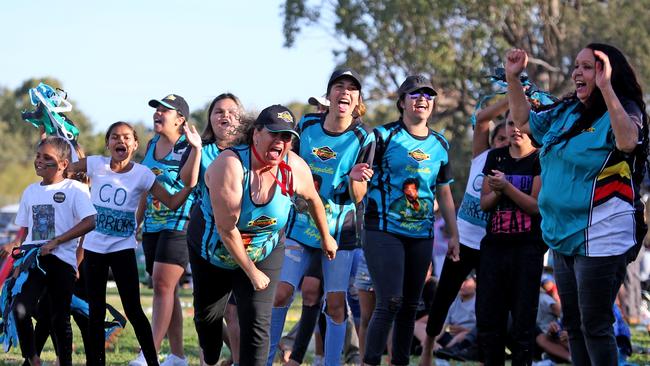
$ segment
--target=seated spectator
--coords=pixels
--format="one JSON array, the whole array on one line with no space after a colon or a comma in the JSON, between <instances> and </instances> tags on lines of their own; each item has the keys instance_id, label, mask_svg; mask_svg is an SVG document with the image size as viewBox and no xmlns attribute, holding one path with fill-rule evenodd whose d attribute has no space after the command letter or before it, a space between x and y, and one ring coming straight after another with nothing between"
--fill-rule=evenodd
<instances>
[{"instance_id":1,"label":"seated spectator","mask_svg":"<svg viewBox=\"0 0 650 366\"><path fill-rule=\"evenodd\" d=\"M434 351L443 348L449 348L459 343L465 339L467 335L476 325L475 305L476 291L476 282L474 277L471 276L462 283L457 297L450 307L441 334L436 337L434 345Z\"/></svg>"}]
</instances>

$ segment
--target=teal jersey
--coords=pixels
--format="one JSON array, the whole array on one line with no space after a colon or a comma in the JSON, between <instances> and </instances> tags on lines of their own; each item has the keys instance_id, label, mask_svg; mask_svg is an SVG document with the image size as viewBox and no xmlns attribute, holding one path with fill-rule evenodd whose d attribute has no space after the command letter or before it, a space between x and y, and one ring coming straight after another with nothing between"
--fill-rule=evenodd
<instances>
[{"instance_id":1,"label":"teal jersey","mask_svg":"<svg viewBox=\"0 0 650 366\"><path fill-rule=\"evenodd\" d=\"M250 188L252 177L252 173L250 169L252 156L250 146L242 145L229 149L236 153L242 164L244 174L241 207L239 219L236 225L241 235L243 244L250 259L254 262L258 262L266 258L279 243L284 235L283 231L288 219L290 209L292 205L291 198L287 195L283 195L280 189L276 184L273 195L267 203L259 204L253 202ZM216 243L213 251L208 250L206 259L216 266L229 269L238 268L237 264L223 243L215 229Z\"/></svg>"},{"instance_id":2,"label":"teal jersey","mask_svg":"<svg viewBox=\"0 0 650 366\"><path fill-rule=\"evenodd\" d=\"M370 130L359 120L354 121L343 133L333 133L325 130L323 126L326 114L307 114L299 121L298 128L301 137L298 145L293 148L310 167L315 185L324 205L330 234L336 240L340 250L355 249L359 244L357 229L355 203L351 200L349 182L349 173L355 164L369 161L374 145L374 137ZM288 237L304 245L312 247L320 247L320 241L321 237L310 215L304 209L301 213L295 208L291 213L287 231ZM307 207L298 203L298 207Z\"/></svg>"},{"instance_id":3,"label":"teal jersey","mask_svg":"<svg viewBox=\"0 0 650 366\"><path fill-rule=\"evenodd\" d=\"M365 218L366 229L388 232L415 238L434 238L434 203L436 186L452 183L448 153L449 145L446 139L438 133L429 129L429 134L423 137L411 135L400 120L375 128L374 132L376 143L376 147L373 167L374 175L369 185Z\"/></svg>"},{"instance_id":4,"label":"teal jersey","mask_svg":"<svg viewBox=\"0 0 650 366\"><path fill-rule=\"evenodd\" d=\"M218 156L221 152L216 143L209 143L202 146L198 180L198 182L194 192L196 196L196 203L191 213L190 223L188 227L188 241L190 245L194 247L195 251L203 257L208 258L208 252L214 252L218 238L208 189L205 183L205 174L209 166ZM184 161L188 158L184 156ZM185 155L189 155L189 151Z\"/></svg>"},{"instance_id":5,"label":"teal jersey","mask_svg":"<svg viewBox=\"0 0 650 366\"><path fill-rule=\"evenodd\" d=\"M633 157L617 150L608 111L595 120L591 126L570 139L561 141L560 136L571 128L580 116L580 102L563 102L553 109L538 113L530 112L529 123L533 138L543 146L540 150L541 178L542 183L538 203L542 219L541 227L544 241L553 249L565 255L605 256L622 254L634 244L634 186L632 182ZM641 118L641 112L635 104L624 103L627 112Z\"/></svg>"},{"instance_id":6,"label":"teal jersey","mask_svg":"<svg viewBox=\"0 0 650 366\"><path fill-rule=\"evenodd\" d=\"M156 177L156 181L164 187L170 194L174 194L181 190L184 186L180 176L181 163L184 153L191 148L184 135L181 136L167 155L158 161L154 155L155 147L161 136L156 135L149 142L142 164L150 168ZM171 210L150 194L148 194L143 227L143 232L157 232L165 230L185 231L189 218L190 210L193 203L193 197L191 194L183 205L176 210Z\"/></svg>"}]
</instances>

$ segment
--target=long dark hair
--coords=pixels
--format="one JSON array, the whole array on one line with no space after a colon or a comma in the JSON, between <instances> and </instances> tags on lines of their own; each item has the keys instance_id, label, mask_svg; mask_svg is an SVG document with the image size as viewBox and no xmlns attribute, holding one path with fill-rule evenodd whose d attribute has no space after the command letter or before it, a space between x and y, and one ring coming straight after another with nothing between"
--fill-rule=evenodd
<instances>
[{"instance_id":1,"label":"long dark hair","mask_svg":"<svg viewBox=\"0 0 650 366\"><path fill-rule=\"evenodd\" d=\"M642 114L642 144L636 148L634 154L636 158L635 165L635 173L643 174L648 150L648 117L646 111L646 105L643 99L643 91L637 80L635 72L621 51L610 45L599 43L591 43L585 48L595 51L601 51L608 56L612 68L611 83L614 91L618 98L624 103L625 100L635 103L639 108ZM596 87L590 95L586 103L578 103L575 111L580 113L579 117L569 130L559 136L553 141L546 148L564 141L568 141L590 127L597 120L608 111L600 89ZM556 112L559 113L576 104L578 100L575 91L547 109L557 108Z\"/></svg>"},{"instance_id":2,"label":"long dark hair","mask_svg":"<svg viewBox=\"0 0 650 366\"><path fill-rule=\"evenodd\" d=\"M205 128L201 135L202 140L203 144L208 144L216 142L216 137L214 131L212 127L210 118L215 105L218 101L226 99L230 99L236 103L241 117L244 113L244 109L240 99L233 94L228 92L219 95L213 99L209 106L207 114L207 123Z\"/></svg>"}]
</instances>

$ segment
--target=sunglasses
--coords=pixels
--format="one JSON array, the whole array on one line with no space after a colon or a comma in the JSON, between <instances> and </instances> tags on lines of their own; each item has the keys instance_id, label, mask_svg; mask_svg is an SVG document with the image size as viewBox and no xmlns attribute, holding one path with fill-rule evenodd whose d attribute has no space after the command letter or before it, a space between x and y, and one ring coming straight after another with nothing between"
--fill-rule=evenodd
<instances>
[{"instance_id":1,"label":"sunglasses","mask_svg":"<svg viewBox=\"0 0 650 366\"><path fill-rule=\"evenodd\" d=\"M409 93L408 95L411 100L416 100L420 98L420 97L424 97L425 99L429 101L434 100L436 96L432 94L430 94L426 92L420 91L415 91L417 92Z\"/></svg>"},{"instance_id":2,"label":"sunglasses","mask_svg":"<svg viewBox=\"0 0 650 366\"><path fill-rule=\"evenodd\" d=\"M270 134L272 138L281 140L283 142L291 142L293 138L294 134L290 132L282 131L284 132L275 132L269 131L269 135Z\"/></svg>"}]
</instances>

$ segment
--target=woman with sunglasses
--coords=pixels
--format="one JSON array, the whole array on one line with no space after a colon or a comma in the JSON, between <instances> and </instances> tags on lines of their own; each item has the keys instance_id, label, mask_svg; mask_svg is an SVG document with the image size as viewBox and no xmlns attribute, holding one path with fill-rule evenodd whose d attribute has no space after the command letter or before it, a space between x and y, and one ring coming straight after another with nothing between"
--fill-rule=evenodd
<instances>
[{"instance_id":1,"label":"woman with sunglasses","mask_svg":"<svg viewBox=\"0 0 650 366\"><path fill-rule=\"evenodd\" d=\"M273 310L271 353L267 365L270 365L282 332L287 312L293 298L293 294L309 265L313 256L321 257L325 302L326 328L324 346L325 365L339 365L345 340L347 307L346 298L355 252L359 245L356 223L356 206L365 195L367 181L372 175L368 161L374 147L372 135L360 119L366 110L361 95L361 84L359 76L353 70L345 68L333 71L329 79L326 96L330 103L327 113L306 114L299 123L300 143L294 148L310 167L318 191L326 210L329 234L335 237L338 247L336 259L329 261L318 248L320 237L316 229L315 220L296 204L287 227L286 255ZM321 311L320 299L316 297L304 302L301 320L303 327L313 329ZM296 354L292 354L292 360L296 363L301 363Z\"/></svg>"},{"instance_id":2,"label":"woman with sunglasses","mask_svg":"<svg viewBox=\"0 0 650 366\"><path fill-rule=\"evenodd\" d=\"M324 209L313 184L313 179L308 166L300 157L290 151L293 137L297 137L293 115L285 106L273 105L263 110L245 135L245 144L232 147L222 152L206 171L205 178L217 231L213 245L207 246L192 268L199 268L212 283L213 298L217 299L212 309L217 322L223 318L226 303L232 289L237 305L241 333L239 359L240 365L265 365L268 355L272 302L284 256L283 236L293 198L300 197L306 202L310 213L315 220L323 251L331 259L336 255L336 243L328 231ZM221 344L215 344L209 329L200 328L197 322L197 329L206 364L212 365L217 363Z\"/></svg>"},{"instance_id":3,"label":"woman with sunglasses","mask_svg":"<svg viewBox=\"0 0 650 366\"><path fill-rule=\"evenodd\" d=\"M142 245L145 257L145 268L151 278L153 287L153 309L151 326L156 350L160 351L163 339L167 336L170 348L170 354L161 365L166 366L187 366L183 348L183 323L182 310L178 294L178 284L186 269L188 262L186 231L194 196L190 195L183 205L174 211L170 209L150 194L143 198L139 212L145 214L142 229ZM188 150L189 145L183 130L189 117L189 106L183 97L175 94L170 94L159 100L151 99L148 104L155 109L153 120L154 137L149 141L142 164L150 169L156 176L156 180L170 192L175 193L185 187L179 176L182 156ZM129 366L143 366L147 364L144 355L141 351L137 358L130 362Z\"/></svg>"},{"instance_id":4,"label":"woman with sunglasses","mask_svg":"<svg viewBox=\"0 0 650 366\"><path fill-rule=\"evenodd\" d=\"M192 270L194 305L194 320L203 357L209 365L217 362L221 350L223 326L222 318L216 316L214 312L221 312L225 306L231 307L235 305L219 303L221 299L218 292L213 290L213 286L217 284L211 276L211 265L206 266L202 265L217 244L218 235L215 229L215 221L207 185L204 177L209 166L223 151L233 145L242 133L241 120L244 110L241 100L232 93L222 93L213 99L208 108L208 122L200 137L191 134L187 136L191 147L183 158L183 162L194 160L195 164L183 164L180 177L187 183L197 179L196 199L197 203L192 210L188 227L189 262ZM238 364L239 348L233 347L231 338L231 348L233 360ZM232 308L225 312L229 330L232 324L228 317L228 311L237 314Z\"/></svg>"},{"instance_id":5,"label":"woman with sunglasses","mask_svg":"<svg viewBox=\"0 0 650 366\"><path fill-rule=\"evenodd\" d=\"M367 332L363 363L378 366L392 326L392 365L408 365L416 311L428 268L432 261L434 210L434 197L438 202L450 234L448 254L453 260L458 261L459 246L454 205L449 185L451 181L448 153L449 144L442 135L428 128L427 122L434 109L436 92L428 79L420 75L408 76L398 90L399 99L396 103L402 117L397 121L375 128L376 148L373 167L375 174L369 184L365 219L366 229L365 255L376 294L376 305Z\"/></svg>"}]
</instances>

